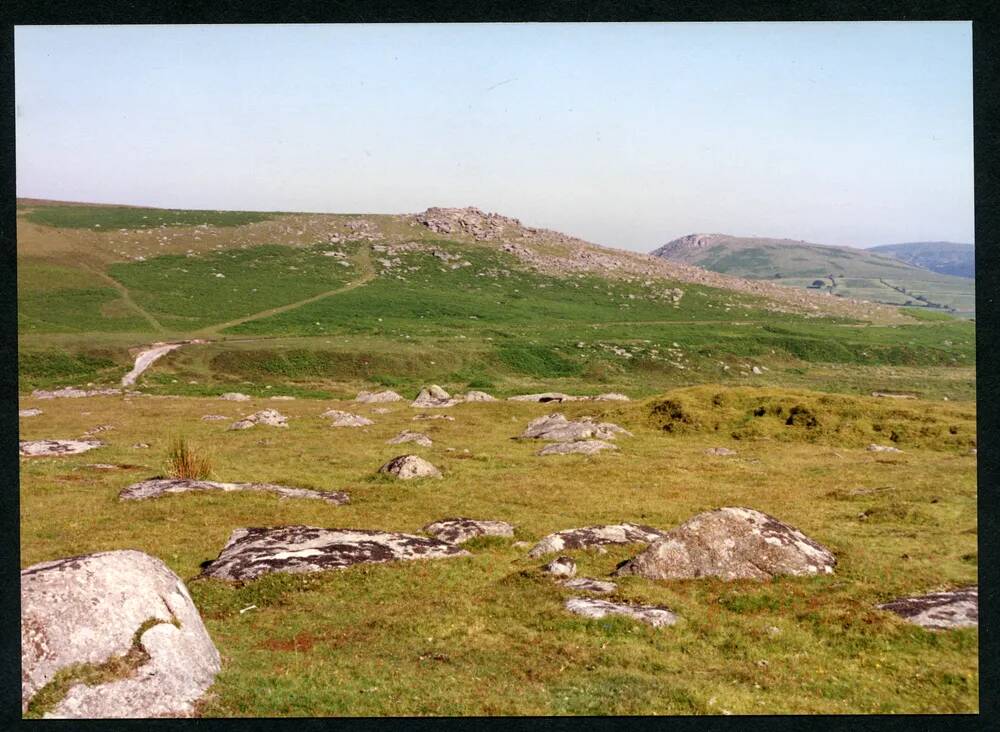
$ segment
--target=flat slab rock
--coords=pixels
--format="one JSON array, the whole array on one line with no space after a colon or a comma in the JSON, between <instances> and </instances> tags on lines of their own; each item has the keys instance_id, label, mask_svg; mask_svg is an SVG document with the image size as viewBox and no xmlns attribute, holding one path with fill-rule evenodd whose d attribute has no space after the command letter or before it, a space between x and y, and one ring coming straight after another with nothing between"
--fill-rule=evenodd
<instances>
[{"instance_id":1,"label":"flat slab rock","mask_svg":"<svg viewBox=\"0 0 1000 732\"><path fill-rule=\"evenodd\" d=\"M425 447L429 447L433 445L433 441L425 434L408 430L404 430L395 437L388 440L386 444L402 444L412 442Z\"/></svg>"},{"instance_id":2,"label":"flat slab rock","mask_svg":"<svg viewBox=\"0 0 1000 732\"><path fill-rule=\"evenodd\" d=\"M273 572L304 573L349 567L355 564L468 556L468 552L453 544L436 539L407 534L355 529L330 529L299 525L273 528L242 528L234 530L218 558L203 569L203 575L228 580L248 580Z\"/></svg>"},{"instance_id":3,"label":"flat slab rock","mask_svg":"<svg viewBox=\"0 0 1000 732\"><path fill-rule=\"evenodd\" d=\"M450 415L440 414L418 414L413 417L411 421L436 420L456 421L454 417Z\"/></svg>"},{"instance_id":4,"label":"flat slab rock","mask_svg":"<svg viewBox=\"0 0 1000 732\"><path fill-rule=\"evenodd\" d=\"M578 440L580 441L554 443L546 446L537 453L540 456L571 454L583 454L590 455L595 454L604 450L618 450L618 447L602 440Z\"/></svg>"},{"instance_id":5,"label":"flat slab rock","mask_svg":"<svg viewBox=\"0 0 1000 732\"><path fill-rule=\"evenodd\" d=\"M571 590L592 592L596 594L609 594L617 590L616 583L608 581L603 581L587 577L575 577L577 578L567 579L560 583Z\"/></svg>"},{"instance_id":6,"label":"flat slab rock","mask_svg":"<svg viewBox=\"0 0 1000 732\"><path fill-rule=\"evenodd\" d=\"M796 529L763 512L741 507L725 507L700 514L668 532L639 555L623 564L613 573L617 576L636 575L652 579L685 579L712 576L726 580L745 579L765 580L777 575L798 575L833 574L836 559L831 552Z\"/></svg>"},{"instance_id":7,"label":"flat slab rock","mask_svg":"<svg viewBox=\"0 0 1000 732\"><path fill-rule=\"evenodd\" d=\"M440 471L433 465L419 456L413 455L404 455L394 458L379 468L379 473L392 475L403 480L427 477L442 478Z\"/></svg>"},{"instance_id":8,"label":"flat slab rock","mask_svg":"<svg viewBox=\"0 0 1000 732\"><path fill-rule=\"evenodd\" d=\"M332 427L360 427L374 424L373 421L363 416L340 410L331 409L324 412L319 416L329 419Z\"/></svg>"},{"instance_id":9,"label":"flat slab rock","mask_svg":"<svg viewBox=\"0 0 1000 732\"><path fill-rule=\"evenodd\" d=\"M384 390L378 392L360 391L354 401L364 403L381 403L401 401L403 397L394 391L388 390Z\"/></svg>"},{"instance_id":10,"label":"flat slab rock","mask_svg":"<svg viewBox=\"0 0 1000 732\"><path fill-rule=\"evenodd\" d=\"M134 635L147 620L159 621L143 633L138 640L148 658L130 677L94 686L75 684L46 717L65 718L187 716L220 669L220 657L183 582L162 561L138 551L124 550L67 558L34 565L21 572L21 630L22 712L40 689L53 680L59 670L75 664L99 664L130 651Z\"/></svg>"},{"instance_id":11,"label":"flat slab rock","mask_svg":"<svg viewBox=\"0 0 1000 732\"><path fill-rule=\"evenodd\" d=\"M874 444L867 445L866 451L873 452L899 453L903 452L903 451L893 446L885 446L872 443Z\"/></svg>"},{"instance_id":12,"label":"flat slab rock","mask_svg":"<svg viewBox=\"0 0 1000 732\"><path fill-rule=\"evenodd\" d=\"M733 456L737 455L737 452L731 449L724 447L708 448L704 451L706 455L720 457Z\"/></svg>"},{"instance_id":13,"label":"flat slab rock","mask_svg":"<svg viewBox=\"0 0 1000 732\"><path fill-rule=\"evenodd\" d=\"M978 586L970 586L946 592L934 593L921 596L903 598L876 606L880 609L891 611L908 621L926 628L939 630L966 627L978 627Z\"/></svg>"},{"instance_id":14,"label":"flat slab rock","mask_svg":"<svg viewBox=\"0 0 1000 732\"><path fill-rule=\"evenodd\" d=\"M39 399L68 398L80 398L96 396L115 395L121 395L123 390L109 388L88 390L71 387L67 387L55 390L34 390L30 396ZM133 394L137 392L128 392Z\"/></svg>"},{"instance_id":15,"label":"flat slab rock","mask_svg":"<svg viewBox=\"0 0 1000 732\"><path fill-rule=\"evenodd\" d=\"M230 401L249 401L252 397L241 393L231 392L220 395L219 399Z\"/></svg>"},{"instance_id":16,"label":"flat slab rock","mask_svg":"<svg viewBox=\"0 0 1000 732\"><path fill-rule=\"evenodd\" d=\"M656 627L671 626L677 622L677 616L667 608L659 606L631 605L590 598L570 598L565 601L565 608L572 613L586 617L598 619L611 615L622 615Z\"/></svg>"},{"instance_id":17,"label":"flat slab rock","mask_svg":"<svg viewBox=\"0 0 1000 732\"><path fill-rule=\"evenodd\" d=\"M550 553L576 549L585 549L590 547L613 544L650 543L663 537L665 532L648 526L623 523L612 525L600 525L563 530L549 535L540 540L529 552L529 557L538 557Z\"/></svg>"},{"instance_id":18,"label":"flat slab rock","mask_svg":"<svg viewBox=\"0 0 1000 732\"><path fill-rule=\"evenodd\" d=\"M204 421L221 421L230 419L231 418L224 415L212 414L202 415L201 420Z\"/></svg>"},{"instance_id":19,"label":"flat slab rock","mask_svg":"<svg viewBox=\"0 0 1000 732\"><path fill-rule=\"evenodd\" d=\"M104 446L104 442L97 440L36 440L32 441L19 441L19 452L21 456L58 456L80 454Z\"/></svg>"},{"instance_id":20,"label":"flat slab rock","mask_svg":"<svg viewBox=\"0 0 1000 732\"><path fill-rule=\"evenodd\" d=\"M631 433L617 425L610 423L599 423L586 416L574 421L569 420L562 414L557 412L531 421L519 437L524 438L566 442L591 439L605 440L613 439L620 434L631 435Z\"/></svg>"},{"instance_id":21,"label":"flat slab rock","mask_svg":"<svg viewBox=\"0 0 1000 732\"><path fill-rule=\"evenodd\" d=\"M42 414L42 410L37 408L20 409L17 416L22 417L28 417L37 416Z\"/></svg>"},{"instance_id":22,"label":"flat slab rock","mask_svg":"<svg viewBox=\"0 0 1000 732\"><path fill-rule=\"evenodd\" d=\"M228 429L231 430L242 430L251 428L259 424L267 425L274 427L287 428L287 417L276 410L270 409L266 409L252 414L232 424Z\"/></svg>"},{"instance_id":23,"label":"flat slab rock","mask_svg":"<svg viewBox=\"0 0 1000 732\"><path fill-rule=\"evenodd\" d=\"M191 492L214 491L228 492L251 491L261 491L274 493L284 498L297 498L322 500L335 505L341 505L349 502L349 496L345 493L337 491L319 491L267 483L228 483L204 480L176 479L163 478L146 480L129 486L119 493L119 500L145 500L160 497L164 495Z\"/></svg>"},{"instance_id":24,"label":"flat slab rock","mask_svg":"<svg viewBox=\"0 0 1000 732\"><path fill-rule=\"evenodd\" d=\"M459 544L479 536L490 536L513 537L514 527L510 524L502 521L492 520L480 520L461 517L442 519L431 523L423 527L423 531L440 540L454 544Z\"/></svg>"}]
</instances>

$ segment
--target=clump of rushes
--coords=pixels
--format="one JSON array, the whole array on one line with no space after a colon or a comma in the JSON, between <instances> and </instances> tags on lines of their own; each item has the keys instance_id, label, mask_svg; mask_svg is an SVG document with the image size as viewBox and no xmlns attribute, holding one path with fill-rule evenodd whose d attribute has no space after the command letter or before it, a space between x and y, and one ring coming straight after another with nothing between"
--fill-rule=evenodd
<instances>
[{"instance_id":1,"label":"clump of rushes","mask_svg":"<svg viewBox=\"0 0 1000 732\"><path fill-rule=\"evenodd\" d=\"M201 453L189 446L187 442L182 436L173 440L167 455L166 469L169 476L176 478L198 480L209 478L212 472L211 459L207 454Z\"/></svg>"}]
</instances>

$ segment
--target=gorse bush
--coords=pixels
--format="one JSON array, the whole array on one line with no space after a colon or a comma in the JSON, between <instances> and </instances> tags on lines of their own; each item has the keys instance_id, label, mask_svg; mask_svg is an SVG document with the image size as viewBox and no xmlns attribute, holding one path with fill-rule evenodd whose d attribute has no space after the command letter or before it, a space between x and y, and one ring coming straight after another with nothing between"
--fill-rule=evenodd
<instances>
[{"instance_id":1,"label":"gorse bush","mask_svg":"<svg viewBox=\"0 0 1000 732\"><path fill-rule=\"evenodd\" d=\"M209 456L191 448L182 436L173 441L168 452L166 469L169 476L174 478L200 480L211 477L212 471L211 460Z\"/></svg>"}]
</instances>

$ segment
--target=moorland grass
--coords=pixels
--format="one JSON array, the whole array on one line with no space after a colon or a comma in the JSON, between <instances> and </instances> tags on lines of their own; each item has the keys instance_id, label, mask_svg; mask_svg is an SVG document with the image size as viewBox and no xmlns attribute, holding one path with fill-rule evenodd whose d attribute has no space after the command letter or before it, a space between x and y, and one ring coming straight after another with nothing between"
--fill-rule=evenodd
<instances>
[{"instance_id":1,"label":"moorland grass","mask_svg":"<svg viewBox=\"0 0 1000 732\"><path fill-rule=\"evenodd\" d=\"M377 415L372 405L301 399L279 405L290 427L228 432L225 422L201 422L201 414L222 413L234 419L275 403L263 400L241 403L189 398L90 398L82 415L79 400L46 401L43 415L22 421L23 439L76 435L99 423L114 424L105 448L79 457L22 459L21 502L22 565L89 552L132 547L161 558L185 580L223 659L223 669L200 708L205 716L565 714L865 713L974 712L978 709L977 630L934 632L908 625L873 605L906 595L976 583L976 459L963 442L906 437L897 455L872 454L833 431L824 440L776 439L780 429L801 437L807 428L770 421L767 432L738 440L709 424L714 410L726 428L745 408L775 395L706 385L699 390L665 393L643 403L538 405L508 402L460 405L447 411L457 420L413 423L414 409L400 403ZM746 505L784 519L835 552L838 564L835 576L729 583L708 579L674 583L624 577L612 599L667 605L682 618L677 626L658 630L620 618L588 620L565 613L561 604L571 593L545 577L514 543L573 526L632 521L669 529L697 513L724 505ZM298 524L417 532L430 521L454 515L506 520L516 525L515 537L471 544L470 558L369 566L304 576L274 575L241 584L196 578L202 562L215 558L234 527ZM342 506L255 494L192 493L139 502L118 502L121 488L157 473L157 458L177 433L212 451L218 480L271 482L349 492L352 503ZM537 458L538 443L512 440L533 417L556 410L614 420L635 434L617 439L620 453ZM964 431L975 404L894 403L868 398L828 401L825 394L796 393L816 410L821 424L888 415L909 427L958 425ZM408 447L444 470L443 481L369 481L379 465L401 452L384 441L415 424L435 440L432 448ZM650 419L653 404L673 397L698 410L703 429L671 434ZM573 552L583 576L605 576L639 547L612 547L607 553ZM318 415L330 406L365 414L376 422L364 429L333 429ZM140 466L107 473L85 468L95 460ZM715 445L735 448L736 458L709 458L702 451ZM151 450L129 447L141 439Z\"/></svg>"},{"instance_id":2,"label":"moorland grass","mask_svg":"<svg viewBox=\"0 0 1000 732\"><path fill-rule=\"evenodd\" d=\"M65 205L52 205L35 208L24 216L33 223L60 228L137 229L143 229L164 226L185 226L204 225L216 227L230 227L255 223L269 219L274 214L255 212L163 209L107 206Z\"/></svg>"}]
</instances>

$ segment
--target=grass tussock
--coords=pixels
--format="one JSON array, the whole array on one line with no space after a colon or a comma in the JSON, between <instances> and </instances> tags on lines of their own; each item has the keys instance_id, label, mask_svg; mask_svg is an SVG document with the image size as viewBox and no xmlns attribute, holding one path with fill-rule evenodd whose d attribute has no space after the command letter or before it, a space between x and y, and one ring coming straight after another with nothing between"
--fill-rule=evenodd
<instances>
[{"instance_id":1,"label":"grass tussock","mask_svg":"<svg viewBox=\"0 0 1000 732\"><path fill-rule=\"evenodd\" d=\"M203 480L212 477L212 462L210 456L191 447L184 437L178 437L172 442L167 454L166 469L168 475L174 478L196 480Z\"/></svg>"}]
</instances>

